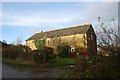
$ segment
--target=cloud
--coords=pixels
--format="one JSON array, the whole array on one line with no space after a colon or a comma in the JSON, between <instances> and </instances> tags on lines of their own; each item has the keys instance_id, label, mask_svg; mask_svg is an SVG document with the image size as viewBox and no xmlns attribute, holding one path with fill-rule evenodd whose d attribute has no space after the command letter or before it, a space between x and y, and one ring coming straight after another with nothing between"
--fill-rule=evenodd
<instances>
[{"instance_id":1,"label":"cloud","mask_svg":"<svg viewBox=\"0 0 120 80\"><path fill-rule=\"evenodd\" d=\"M47 3L47 5L45 5L41 3L37 3L37 5L33 3L32 2L29 6L28 4L30 3L24 3L24 6L23 3L19 3L18 7L16 3L8 3L4 6L3 7L1 11L0 17L1 15L2 19L2 23L3 27L6 27L3 29L9 30L3 33L5 33L10 34L8 35L5 35L7 40L13 40L8 36L11 35L11 32L7 27L11 28L9 29L14 29L16 34L12 37L15 37L18 33L19 32L18 27L21 29L21 26L24 31L24 32L22 31L20 32L24 34L23 39L28 38L28 36L32 35L37 32L44 31L54 30L55 29L68 27L73 26L90 23L94 26L93 27L97 25L97 17L99 16L105 19L110 19L111 17L115 17L117 20L118 10L117 3L111 3L107 2L105 3L85 2L79 2L75 3L70 3L70 6L69 3L59 3L59 7L57 3L52 3L52 6L51 3ZM99 31L98 27L96 28L94 28L94 29ZM35 2L35 1L36 0L32 1Z\"/></svg>"},{"instance_id":2,"label":"cloud","mask_svg":"<svg viewBox=\"0 0 120 80\"><path fill-rule=\"evenodd\" d=\"M110 20L112 17L115 17L116 20L118 20L118 5L117 4L119 3L113 2L114 3L109 2L105 2L97 3L99 2L95 2L91 3L84 3L84 10L82 12L84 15L81 16L84 17L83 20L80 21L83 23L88 23L86 22L93 23L97 23L98 20L97 19L99 15L103 20L104 21Z\"/></svg>"},{"instance_id":3,"label":"cloud","mask_svg":"<svg viewBox=\"0 0 120 80\"><path fill-rule=\"evenodd\" d=\"M56 13L47 13L46 11L45 15L41 15L31 14L33 15L29 14L31 15L27 14L27 16L23 15L19 15L23 13L20 13L16 15L4 14L3 17L3 25L18 25L21 26L19 25L24 26L39 26L41 24L50 24L63 23L70 22L75 19L73 18L75 17L73 13L73 15L68 15L70 14L63 13L63 15L56 15Z\"/></svg>"},{"instance_id":4,"label":"cloud","mask_svg":"<svg viewBox=\"0 0 120 80\"><path fill-rule=\"evenodd\" d=\"M86 9L89 9L84 12L87 14L89 13L90 15L88 16L94 17L99 16L104 17L108 17L112 16L110 17L114 16L117 17L118 13L117 15L118 11L117 13L118 8L117 4L119 3L104 2L106 3L100 2L102 3L86 3L85 6L86 4Z\"/></svg>"},{"instance_id":5,"label":"cloud","mask_svg":"<svg viewBox=\"0 0 120 80\"><path fill-rule=\"evenodd\" d=\"M40 9L31 11L28 9L29 10L24 10L24 9L21 11L15 12L14 10L10 12L3 10L3 25L12 25L16 26L15 25L27 27L31 27L32 25L32 27L37 26L46 25L61 24L61 25L67 23L65 24L70 24L72 26L81 24L90 23L95 23L93 22L97 21L97 17L99 16L104 18L105 16L106 20L108 18L115 17L117 19L118 12L116 11L118 10L117 3L97 3L94 2L90 3L77 3L76 5L72 5L69 9L69 7L64 9L64 6L63 9L52 11L54 10L50 11L49 9L45 11L40 11L38 10ZM62 4L61 6L63 6ZM65 3L64 4L65 6Z\"/></svg>"}]
</instances>

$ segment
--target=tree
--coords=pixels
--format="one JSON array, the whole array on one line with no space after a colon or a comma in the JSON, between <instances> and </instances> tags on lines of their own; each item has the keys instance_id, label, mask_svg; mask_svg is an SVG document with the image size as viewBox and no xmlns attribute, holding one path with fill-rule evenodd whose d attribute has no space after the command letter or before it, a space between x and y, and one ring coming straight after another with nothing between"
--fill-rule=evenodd
<instances>
[{"instance_id":1,"label":"tree","mask_svg":"<svg viewBox=\"0 0 120 80\"><path fill-rule=\"evenodd\" d=\"M98 21L99 23L98 27L100 27L99 32L97 32L97 34L99 46L102 50L106 50L108 54L109 52L110 54L113 53L118 53L117 50L119 47L120 42L120 38L118 34L118 28L119 28L117 24L117 22L113 16L111 19L112 20L103 19L105 18L98 17Z\"/></svg>"},{"instance_id":2,"label":"tree","mask_svg":"<svg viewBox=\"0 0 120 80\"><path fill-rule=\"evenodd\" d=\"M16 43L17 45L21 45L22 43L22 39L19 37L18 36Z\"/></svg>"}]
</instances>

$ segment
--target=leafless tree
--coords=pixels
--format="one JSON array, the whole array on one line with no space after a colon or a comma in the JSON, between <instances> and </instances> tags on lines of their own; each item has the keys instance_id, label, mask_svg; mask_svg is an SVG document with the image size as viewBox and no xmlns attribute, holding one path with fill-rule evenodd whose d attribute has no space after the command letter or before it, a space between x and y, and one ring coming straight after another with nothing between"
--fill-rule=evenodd
<instances>
[{"instance_id":1,"label":"leafless tree","mask_svg":"<svg viewBox=\"0 0 120 80\"><path fill-rule=\"evenodd\" d=\"M105 18L98 17L98 20L99 24L100 25L96 26L100 28L98 32L97 30L97 39L98 37L97 41L98 39L99 48L100 48L109 54L115 52L113 53L118 53L118 51L117 51L119 47L120 43L120 36L118 35L118 31L119 27L117 23L117 19L116 21L115 18L111 18L111 20L103 19Z\"/></svg>"},{"instance_id":2,"label":"leafless tree","mask_svg":"<svg viewBox=\"0 0 120 80\"><path fill-rule=\"evenodd\" d=\"M22 43L22 39L19 37L18 36L16 43L17 45L21 45Z\"/></svg>"}]
</instances>

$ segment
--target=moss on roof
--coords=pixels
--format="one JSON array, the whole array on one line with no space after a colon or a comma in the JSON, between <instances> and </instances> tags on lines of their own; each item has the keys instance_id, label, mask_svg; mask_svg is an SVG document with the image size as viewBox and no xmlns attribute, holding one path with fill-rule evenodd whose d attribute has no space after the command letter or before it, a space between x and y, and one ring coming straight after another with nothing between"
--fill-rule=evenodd
<instances>
[{"instance_id":1,"label":"moss on roof","mask_svg":"<svg viewBox=\"0 0 120 80\"><path fill-rule=\"evenodd\" d=\"M85 34L88 30L90 27L91 26L93 25L90 24L85 25L78 26L67 28L61 29L50 31L37 33L32 36L25 41L30 40L32 40L41 39L45 37L50 38L51 38L55 36L59 37L62 36L72 35L77 34Z\"/></svg>"}]
</instances>

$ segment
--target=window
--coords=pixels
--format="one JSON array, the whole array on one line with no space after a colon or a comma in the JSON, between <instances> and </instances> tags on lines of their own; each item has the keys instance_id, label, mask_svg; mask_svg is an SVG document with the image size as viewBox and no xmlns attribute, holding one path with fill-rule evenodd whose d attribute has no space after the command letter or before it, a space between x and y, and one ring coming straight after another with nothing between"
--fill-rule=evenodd
<instances>
[{"instance_id":1,"label":"window","mask_svg":"<svg viewBox=\"0 0 120 80\"><path fill-rule=\"evenodd\" d=\"M86 46L86 41L84 39L84 46Z\"/></svg>"},{"instance_id":2,"label":"window","mask_svg":"<svg viewBox=\"0 0 120 80\"><path fill-rule=\"evenodd\" d=\"M55 43L55 39L53 39L53 43Z\"/></svg>"},{"instance_id":3,"label":"window","mask_svg":"<svg viewBox=\"0 0 120 80\"><path fill-rule=\"evenodd\" d=\"M88 40L90 40L90 37L88 37Z\"/></svg>"},{"instance_id":4,"label":"window","mask_svg":"<svg viewBox=\"0 0 120 80\"><path fill-rule=\"evenodd\" d=\"M73 46L70 46L70 50L68 51L73 52L75 51L75 50Z\"/></svg>"},{"instance_id":5,"label":"window","mask_svg":"<svg viewBox=\"0 0 120 80\"><path fill-rule=\"evenodd\" d=\"M49 45L49 41L48 39L48 43Z\"/></svg>"},{"instance_id":6,"label":"window","mask_svg":"<svg viewBox=\"0 0 120 80\"><path fill-rule=\"evenodd\" d=\"M84 40L85 39L85 35L83 35Z\"/></svg>"},{"instance_id":7,"label":"window","mask_svg":"<svg viewBox=\"0 0 120 80\"><path fill-rule=\"evenodd\" d=\"M59 44L61 41L60 36L59 38Z\"/></svg>"},{"instance_id":8,"label":"window","mask_svg":"<svg viewBox=\"0 0 120 80\"><path fill-rule=\"evenodd\" d=\"M91 35L91 40L93 40L93 35Z\"/></svg>"}]
</instances>

